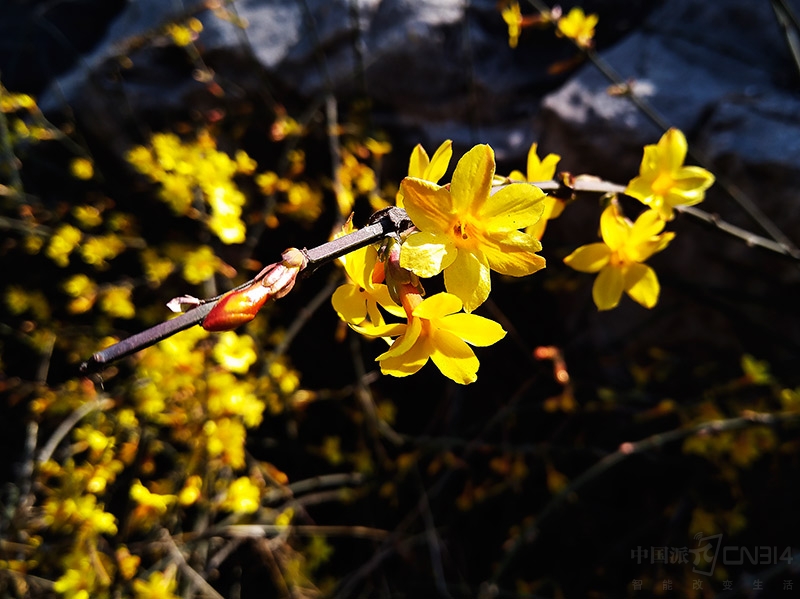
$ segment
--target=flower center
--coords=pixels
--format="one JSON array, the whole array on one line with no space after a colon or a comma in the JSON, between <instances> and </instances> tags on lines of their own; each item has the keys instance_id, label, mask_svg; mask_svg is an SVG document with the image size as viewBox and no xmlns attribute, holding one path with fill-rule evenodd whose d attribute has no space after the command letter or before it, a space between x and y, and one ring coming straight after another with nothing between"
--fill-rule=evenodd
<instances>
[{"instance_id":1,"label":"flower center","mask_svg":"<svg viewBox=\"0 0 800 599\"><path fill-rule=\"evenodd\" d=\"M617 250L612 252L609 261L610 265L614 267L623 267L633 262L627 255L623 247Z\"/></svg>"},{"instance_id":2,"label":"flower center","mask_svg":"<svg viewBox=\"0 0 800 599\"><path fill-rule=\"evenodd\" d=\"M453 235L458 238L459 237L464 240L469 240L468 228L467 223L458 220L453 227Z\"/></svg>"},{"instance_id":3,"label":"flower center","mask_svg":"<svg viewBox=\"0 0 800 599\"><path fill-rule=\"evenodd\" d=\"M666 195L675 184L674 180L669 173L661 172L652 184L652 189L656 195Z\"/></svg>"}]
</instances>

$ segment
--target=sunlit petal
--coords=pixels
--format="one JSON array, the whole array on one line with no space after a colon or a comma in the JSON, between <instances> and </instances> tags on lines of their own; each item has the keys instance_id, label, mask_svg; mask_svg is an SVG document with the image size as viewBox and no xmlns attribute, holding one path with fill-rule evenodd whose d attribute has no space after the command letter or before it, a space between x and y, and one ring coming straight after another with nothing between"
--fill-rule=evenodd
<instances>
[{"instance_id":1,"label":"sunlit petal","mask_svg":"<svg viewBox=\"0 0 800 599\"><path fill-rule=\"evenodd\" d=\"M649 266L642 264L632 264L626 270L624 277L624 286L625 290L632 299L647 308L651 308L655 306L658 300L660 290L660 286L655 272Z\"/></svg>"},{"instance_id":2,"label":"sunlit petal","mask_svg":"<svg viewBox=\"0 0 800 599\"><path fill-rule=\"evenodd\" d=\"M486 300L491 290L490 269L487 261L482 253L477 254L463 251L459 251L456 259L451 266L444 271L444 280L447 291L459 297L464 302L464 311L471 312Z\"/></svg>"},{"instance_id":3,"label":"sunlit petal","mask_svg":"<svg viewBox=\"0 0 800 599\"><path fill-rule=\"evenodd\" d=\"M681 131L675 128L670 128L662 137L658 143L659 169L663 171L670 172L676 171L682 166L686 156L688 148L688 144L684 135Z\"/></svg>"},{"instance_id":4,"label":"sunlit petal","mask_svg":"<svg viewBox=\"0 0 800 599\"><path fill-rule=\"evenodd\" d=\"M462 301L456 296L451 293L439 293L423 300L413 311L413 315L416 317L432 320L456 313L462 308Z\"/></svg>"},{"instance_id":5,"label":"sunlit petal","mask_svg":"<svg viewBox=\"0 0 800 599\"><path fill-rule=\"evenodd\" d=\"M508 231L508 232L486 235L481 246L491 269L501 274L512 276L525 276L533 273L545 267L545 259L534 253L541 249L541 244L534 236L518 231Z\"/></svg>"},{"instance_id":6,"label":"sunlit petal","mask_svg":"<svg viewBox=\"0 0 800 599\"><path fill-rule=\"evenodd\" d=\"M436 333L433 345L434 348L430 356L434 363L445 376L460 384L468 384L474 382L477 378L476 374L479 367L479 361L469 346L455 335L446 331L440 331Z\"/></svg>"},{"instance_id":7,"label":"sunlit petal","mask_svg":"<svg viewBox=\"0 0 800 599\"><path fill-rule=\"evenodd\" d=\"M597 272L608 264L611 253L611 250L603 243L592 243L578 248L563 260L567 265L576 270L581 272L592 273Z\"/></svg>"},{"instance_id":8,"label":"sunlit petal","mask_svg":"<svg viewBox=\"0 0 800 599\"><path fill-rule=\"evenodd\" d=\"M450 192L445 188L433 183L419 179L407 177L401 183L401 188L403 195L404 206L411 220L420 231L442 232L451 230L451 221L453 217L453 203Z\"/></svg>"},{"instance_id":9,"label":"sunlit petal","mask_svg":"<svg viewBox=\"0 0 800 599\"><path fill-rule=\"evenodd\" d=\"M427 278L432 277L451 265L456 258L457 250L450 237L438 232L419 232L409 236L402 246L400 254L400 267L410 270L419 276Z\"/></svg>"},{"instance_id":10,"label":"sunlit petal","mask_svg":"<svg viewBox=\"0 0 800 599\"><path fill-rule=\"evenodd\" d=\"M490 346L506 336L506 332L499 323L474 314L456 313L442 318L435 323L439 330L446 330L454 334L468 343L477 346Z\"/></svg>"},{"instance_id":11,"label":"sunlit petal","mask_svg":"<svg viewBox=\"0 0 800 599\"><path fill-rule=\"evenodd\" d=\"M606 245L612 250L617 250L627 242L629 234L630 226L624 218L620 214L617 205L612 203L605 209L601 215L600 223L601 235Z\"/></svg>"},{"instance_id":12,"label":"sunlit petal","mask_svg":"<svg viewBox=\"0 0 800 599\"><path fill-rule=\"evenodd\" d=\"M543 200L546 196L543 191L533 185L525 183L515 183L503 187L493 195L489 197L477 213L486 230L493 231L505 231L521 229L537 222L541 217L545 207Z\"/></svg>"},{"instance_id":13,"label":"sunlit petal","mask_svg":"<svg viewBox=\"0 0 800 599\"><path fill-rule=\"evenodd\" d=\"M452 210L459 214L475 213L480 210L483 203L489 198L495 169L494 151L487 145L476 145L459 160L454 171L451 183L452 205ZM409 213L412 219L416 223L414 216Z\"/></svg>"},{"instance_id":14,"label":"sunlit petal","mask_svg":"<svg viewBox=\"0 0 800 599\"><path fill-rule=\"evenodd\" d=\"M409 162L408 172L408 176L422 179L431 180L425 176L425 172L429 165L430 161L427 153L421 144L417 144L412 151ZM439 182L437 180L432 182Z\"/></svg>"},{"instance_id":15,"label":"sunlit petal","mask_svg":"<svg viewBox=\"0 0 800 599\"><path fill-rule=\"evenodd\" d=\"M624 286L623 277L621 269L608 265L599 272L594 282L592 292L593 298L596 305L599 310L608 310L617 306L621 298Z\"/></svg>"},{"instance_id":16,"label":"sunlit petal","mask_svg":"<svg viewBox=\"0 0 800 599\"><path fill-rule=\"evenodd\" d=\"M451 140L446 140L438 148L431 159L429 164L426 168L422 177L427 180L438 183L446 172L453 153Z\"/></svg>"}]
</instances>

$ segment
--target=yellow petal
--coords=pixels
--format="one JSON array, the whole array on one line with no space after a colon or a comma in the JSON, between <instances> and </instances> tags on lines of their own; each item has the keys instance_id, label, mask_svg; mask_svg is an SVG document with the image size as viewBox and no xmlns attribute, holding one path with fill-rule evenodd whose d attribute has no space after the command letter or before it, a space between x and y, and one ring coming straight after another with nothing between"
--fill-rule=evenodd
<instances>
[{"instance_id":1,"label":"yellow petal","mask_svg":"<svg viewBox=\"0 0 800 599\"><path fill-rule=\"evenodd\" d=\"M486 300L491 290L490 270L485 257L480 253L472 253L460 250L455 260L444 272L444 280L447 291L457 296L463 301L465 312L471 312Z\"/></svg>"},{"instance_id":2,"label":"yellow petal","mask_svg":"<svg viewBox=\"0 0 800 599\"><path fill-rule=\"evenodd\" d=\"M450 192L452 196L452 209L454 213L459 214L475 213L479 211L484 202L489 198L495 169L494 152L490 146L484 144L473 147L458 161L452 177ZM409 213L415 225L417 220Z\"/></svg>"},{"instance_id":3,"label":"yellow petal","mask_svg":"<svg viewBox=\"0 0 800 599\"><path fill-rule=\"evenodd\" d=\"M608 264L611 253L611 250L603 243L592 243L578 248L563 260L566 264L577 271L589 273L597 272Z\"/></svg>"},{"instance_id":4,"label":"yellow petal","mask_svg":"<svg viewBox=\"0 0 800 599\"><path fill-rule=\"evenodd\" d=\"M422 330L422 320L418 318L412 318L408 323L406 327L403 335L394 341L388 350L377 357L378 361L391 357L397 357L409 351L419 341Z\"/></svg>"},{"instance_id":5,"label":"yellow petal","mask_svg":"<svg viewBox=\"0 0 800 599\"><path fill-rule=\"evenodd\" d=\"M532 182L542 182L551 180L554 178L558 162L559 162L561 157L556 154L549 154L537 164L533 165L533 169L529 156L528 169L528 180Z\"/></svg>"},{"instance_id":6,"label":"yellow petal","mask_svg":"<svg viewBox=\"0 0 800 599\"><path fill-rule=\"evenodd\" d=\"M476 374L479 367L479 361L470 347L455 335L447 331L437 331L432 341L433 350L430 356L434 363L445 376L460 384L468 384L474 382L477 378Z\"/></svg>"},{"instance_id":7,"label":"yellow petal","mask_svg":"<svg viewBox=\"0 0 800 599\"><path fill-rule=\"evenodd\" d=\"M410 270L419 276L429 278L434 276L451 265L456 258L457 250L450 237L437 232L421 232L411 234L402 245L400 253L400 267Z\"/></svg>"},{"instance_id":8,"label":"yellow petal","mask_svg":"<svg viewBox=\"0 0 800 599\"><path fill-rule=\"evenodd\" d=\"M524 183L515 183L503 187L489 198L481 207L477 214L486 230L495 231L507 231L521 229L538 222L541 217L545 207L543 200L546 196L542 190L530 184Z\"/></svg>"},{"instance_id":9,"label":"yellow petal","mask_svg":"<svg viewBox=\"0 0 800 599\"><path fill-rule=\"evenodd\" d=\"M512 276L525 276L533 273L545 267L545 259L534 253L541 249L541 244L537 239L526 233L518 231L509 231L504 233L487 234L481 238L481 247L491 269L501 274Z\"/></svg>"},{"instance_id":10,"label":"yellow petal","mask_svg":"<svg viewBox=\"0 0 800 599\"><path fill-rule=\"evenodd\" d=\"M630 230L628 243L631 245L636 245L650 240L653 236L657 235L663 230L665 223L657 211L651 210L647 210L639 216Z\"/></svg>"},{"instance_id":11,"label":"yellow petal","mask_svg":"<svg viewBox=\"0 0 800 599\"><path fill-rule=\"evenodd\" d=\"M404 206L411 220L420 231L433 232L448 232L451 227L451 222L454 216L453 202L450 192L445 188L433 183L419 179L407 177L401 183Z\"/></svg>"},{"instance_id":12,"label":"yellow petal","mask_svg":"<svg viewBox=\"0 0 800 599\"><path fill-rule=\"evenodd\" d=\"M592 292L593 298L598 310L608 310L617 306L621 297L624 285L622 271L622 269L607 264L599 273L594 282Z\"/></svg>"},{"instance_id":13,"label":"yellow petal","mask_svg":"<svg viewBox=\"0 0 800 599\"><path fill-rule=\"evenodd\" d=\"M359 324L364 320L367 311L365 302L361 292L357 286L348 284L338 287L332 295L331 300L334 309L344 322Z\"/></svg>"},{"instance_id":14,"label":"yellow petal","mask_svg":"<svg viewBox=\"0 0 800 599\"><path fill-rule=\"evenodd\" d=\"M368 325L362 326L348 323L352 329L365 336L373 338L384 337L393 337L405 334L408 326L404 323L387 323L377 326Z\"/></svg>"},{"instance_id":15,"label":"yellow petal","mask_svg":"<svg viewBox=\"0 0 800 599\"><path fill-rule=\"evenodd\" d=\"M646 176L639 176L630 181L627 186L624 193L629 196L639 200L644 203L648 203L648 199L655 195L652 186L654 179Z\"/></svg>"},{"instance_id":16,"label":"yellow petal","mask_svg":"<svg viewBox=\"0 0 800 599\"><path fill-rule=\"evenodd\" d=\"M659 172L660 166L660 156L659 147L654 144L650 145L646 145L644 148L642 161L640 165L640 177L651 180L650 182L656 178Z\"/></svg>"},{"instance_id":17,"label":"yellow petal","mask_svg":"<svg viewBox=\"0 0 800 599\"><path fill-rule=\"evenodd\" d=\"M605 209L601 215L600 223L601 235L606 245L612 250L616 250L623 246L628 239L630 226L624 218L620 214L616 204L612 203Z\"/></svg>"},{"instance_id":18,"label":"yellow petal","mask_svg":"<svg viewBox=\"0 0 800 599\"><path fill-rule=\"evenodd\" d=\"M422 301L412 312L415 317L431 320L438 319L448 315L451 315L461 310L462 306L462 301L456 296L450 293L438 293Z\"/></svg>"},{"instance_id":19,"label":"yellow petal","mask_svg":"<svg viewBox=\"0 0 800 599\"><path fill-rule=\"evenodd\" d=\"M425 176L425 172L429 165L430 161L427 153L421 144L417 144L412 151L409 162L408 172L408 176L418 178L430 180Z\"/></svg>"},{"instance_id":20,"label":"yellow petal","mask_svg":"<svg viewBox=\"0 0 800 599\"><path fill-rule=\"evenodd\" d=\"M547 219L543 217L537 222L532 225L527 227L524 232L538 240L541 240L545 231L547 224Z\"/></svg>"},{"instance_id":21,"label":"yellow petal","mask_svg":"<svg viewBox=\"0 0 800 599\"><path fill-rule=\"evenodd\" d=\"M654 254L664 249L675 236L675 232L667 232L649 240L628 248L627 249L628 256L633 260L637 262L644 262Z\"/></svg>"},{"instance_id":22,"label":"yellow petal","mask_svg":"<svg viewBox=\"0 0 800 599\"><path fill-rule=\"evenodd\" d=\"M543 201L545 207L542 218L548 220L554 219L559 217L563 211L566 205L565 201L548 195Z\"/></svg>"},{"instance_id":23,"label":"yellow petal","mask_svg":"<svg viewBox=\"0 0 800 599\"><path fill-rule=\"evenodd\" d=\"M431 159L422 176L425 179L437 183L444 175L448 167L453 153L451 140L447 140L439 146Z\"/></svg>"},{"instance_id":24,"label":"yellow petal","mask_svg":"<svg viewBox=\"0 0 800 599\"><path fill-rule=\"evenodd\" d=\"M419 343L413 350L401 355L392 357L387 357L379 360L380 367L383 374L398 377L405 377L416 373L426 364L430 356L427 352L428 344Z\"/></svg>"},{"instance_id":25,"label":"yellow petal","mask_svg":"<svg viewBox=\"0 0 800 599\"><path fill-rule=\"evenodd\" d=\"M513 170L508 176L508 179L512 181L520 181L518 182L526 181L526 178L521 171L517 170Z\"/></svg>"},{"instance_id":26,"label":"yellow petal","mask_svg":"<svg viewBox=\"0 0 800 599\"><path fill-rule=\"evenodd\" d=\"M632 299L647 308L651 308L655 306L658 300L660 290L660 286L656 275L653 269L646 265L642 264L632 264L627 269L624 276L624 284L625 290Z\"/></svg>"},{"instance_id":27,"label":"yellow petal","mask_svg":"<svg viewBox=\"0 0 800 599\"><path fill-rule=\"evenodd\" d=\"M385 285L382 284L378 285L374 285L369 291L369 295L382 307L390 314L400 317L405 317L405 311L402 307L397 305L391 297L388 287Z\"/></svg>"},{"instance_id":28,"label":"yellow petal","mask_svg":"<svg viewBox=\"0 0 800 599\"><path fill-rule=\"evenodd\" d=\"M506 336L506 332L499 323L474 314L458 313L444 317L437 321L436 325L439 330L446 330L454 334L466 342L476 346L490 346Z\"/></svg>"},{"instance_id":29,"label":"yellow petal","mask_svg":"<svg viewBox=\"0 0 800 599\"><path fill-rule=\"evenodd\" d=\"M658 150L658 163L660 171L672 172L677 170L682 166L685 159L688 148L688 144L684 135L681 131L675 128L670 128L661 138L657 144Z\"/></svg>"}]
</instances>

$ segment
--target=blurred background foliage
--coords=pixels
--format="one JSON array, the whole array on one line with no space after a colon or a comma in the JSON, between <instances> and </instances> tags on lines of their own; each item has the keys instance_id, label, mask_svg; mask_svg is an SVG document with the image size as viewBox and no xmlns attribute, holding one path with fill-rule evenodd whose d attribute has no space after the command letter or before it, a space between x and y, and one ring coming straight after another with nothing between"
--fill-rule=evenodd
<instances>
[{"instance_id":1,"label":"blurred background foliage","mask_svg":"<svg viewBox=\"0 0 800 599\"><path fill-rule=\"evenodd\" d=\"M166 301L182 294L210 297L246 280L290 246L310 247L326 241L352 211L359 227L374 210L393 203L413 145L408 136L380 125L381 108L368 87L339 98L331 92L308 100L272 84L264 73L216 71L200 37L208 19L222 19L248 32L233 3L202 3L161 27L118 43L116 78L137 77L130 55L151 49L175 69L190 72L198 90L179 108L153 106L135 115L119 110L131 143L97 137L100 127L77 120L67 105L43 113L37 100L51 82L91 51L125 3L104 1L86 13L77 2L7 2L1 19L26 25L5 34L0 57L0 262L0 430L3 452L0 468L0 595L11 597L476 597L636 596L638 586L660 596L751 595L756 578L777 597L796 576L800 388L798 340L744 319L718 345L677 337L657 341L646 318L635 329L607 319L602 341L575 333L596 316L586 279L561 264L561 257L587 240L565 219L550 224L543 240L548 269L522 280L495 277L495 294L479 312L500 322L509 333L503 342L480 352L479 382L463 388L445 379L430 365L407 380L381 376L373 360L383 346L355 335L339 322L328 299L345 275L337 265L323 268L236 333L209 334L195 327L111 367L95 378L80 377L77 366L96 350L167 318ZM714 322L741 312L670 272L661 283L685 296L665 309L680 323L681 300ZM711 576L696 573L708 565L691 553L717 533L725 546L777 548L774 556L756 563L717 563ZM554 90L581 62L580 55L550 28L547 43L557 48L548 85ZM796 310L796 283L768 289L782 318ZM506 45L509 13L490 7L498 43ZM236 76L264 80L255 94L243 92ZM637 549L684 548L660 561ZM526 165L501 158L500 173ZM575 200L597 209L596 195ZM720 235L700 228L683 234Z\"/></svg>"}]
</instances>

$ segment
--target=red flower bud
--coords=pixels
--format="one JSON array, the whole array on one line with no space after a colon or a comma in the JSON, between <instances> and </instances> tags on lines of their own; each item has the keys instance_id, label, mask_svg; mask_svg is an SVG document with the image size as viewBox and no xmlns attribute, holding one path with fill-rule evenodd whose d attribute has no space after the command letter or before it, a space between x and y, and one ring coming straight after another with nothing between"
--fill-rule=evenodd
<instances>
[{"instance_id":1,"label":"red flower bud","mask_svg":"<svg viewBox=\"0 0 800 599\"><path fill-rule=\"evenodd\" d=\"M306 265L305 256L298 249L290 248L284 252L282 262L269 265L258 274L248 286L232 290L223 295L202 322L202 327L210 332L231 330L252 320L268 299L284 297L293 288L297 275Z\"/></svg>"}]
</instances>

